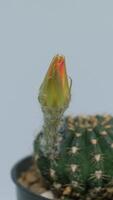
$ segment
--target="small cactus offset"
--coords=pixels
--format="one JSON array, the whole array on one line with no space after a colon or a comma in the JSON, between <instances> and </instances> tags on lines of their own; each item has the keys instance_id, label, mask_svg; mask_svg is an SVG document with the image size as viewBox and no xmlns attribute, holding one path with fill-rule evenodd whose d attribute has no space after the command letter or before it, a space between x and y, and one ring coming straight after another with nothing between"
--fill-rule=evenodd
<instances>
[{"instance_id":1,"label":"small cactus offset","mask_svg":"<svg viewBox=\"0 0 113 200\"><path fill-rule=\"evenodd\" d=\"M41 104L44 115L44 124L42 132L39 133L35 140L34 145L34 155L36 162L38 168L39 168L42 175L44 177L48 187L53 191L58 199L71 200L108 200L106 199L113 200L113 117L109 115L80 116L74 117L64 117L63 119L63 114L69 104L70 98L70 88L68 82L65 66L65 62L64 57L57 55L53 60L48 71L43 83L41 86L39 94L39 101Z\"/></svg>"}]
</instances>

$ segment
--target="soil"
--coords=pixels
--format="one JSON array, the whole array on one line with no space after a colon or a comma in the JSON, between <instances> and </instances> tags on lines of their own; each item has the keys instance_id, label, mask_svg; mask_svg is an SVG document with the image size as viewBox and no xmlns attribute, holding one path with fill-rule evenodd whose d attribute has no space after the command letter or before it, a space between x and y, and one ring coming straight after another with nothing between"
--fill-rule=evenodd
<instances>
[{"instance_id":1,"label":"soil","mask_svg":"<svg viewBox=\"0 0 113 200\"><path fill-rule=\"evenodd\" d=\"M48 190L45 185L43 179L40 174L38 170L37 172L35 165L32 165L27 171L23 172L22 173L18 180L19 183L26 188L32 192L36 194L41 194L47 191L48 191Z\"/></svg>"}]
</instances>

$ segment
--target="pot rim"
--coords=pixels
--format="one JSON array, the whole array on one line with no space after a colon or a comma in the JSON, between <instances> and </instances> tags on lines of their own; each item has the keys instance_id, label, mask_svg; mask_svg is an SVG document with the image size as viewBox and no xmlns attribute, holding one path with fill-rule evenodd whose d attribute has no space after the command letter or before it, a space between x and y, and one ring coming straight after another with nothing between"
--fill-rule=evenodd
<instances>
[{"instance_id":1,"label":"pot rim","mask_svg":"<svg viewBox=\"0 0 113 200\"><path fill-rule=\"evenodd\" d=\"M19 165L22 165L20 164L27 160L32 159L32 156L28 155L30 156L27 156L23 158L16 162L16 164L14 164L11 170L11 177L16 186L18 187L25 192L26 192L30 195L34 196L35 198L39 198L38 197L43 199L44 200L51 200L47 198L40 195L41 194L36 194L31 191L25 187L20 184L17 180L17 178L16 171Z\"/></svg>"}]
</instances>

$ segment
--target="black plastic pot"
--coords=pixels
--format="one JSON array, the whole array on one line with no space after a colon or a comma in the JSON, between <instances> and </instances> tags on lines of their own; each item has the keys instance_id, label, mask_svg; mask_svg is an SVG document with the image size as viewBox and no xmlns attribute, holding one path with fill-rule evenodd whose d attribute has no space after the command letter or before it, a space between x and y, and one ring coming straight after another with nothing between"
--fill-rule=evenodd
<instances>
[{"instance_id":1,"label":"black plastic pot","mask_svg":"<svg viewBox=\"0 0 113 200\"><path fill-rule=\"evenodd\" d=\"M39 195L37 195L33 193L24 187L20 184L17 182L19 181L17 181L20 176L21 173L26 171L32 164L33 161L31 156L27 157L18 162L12 169L11 172L11 177L12 177L14 184L15 182L17 195L17 200L50 200L47 198L43 197Z\"/></svg>"}]
</instances>

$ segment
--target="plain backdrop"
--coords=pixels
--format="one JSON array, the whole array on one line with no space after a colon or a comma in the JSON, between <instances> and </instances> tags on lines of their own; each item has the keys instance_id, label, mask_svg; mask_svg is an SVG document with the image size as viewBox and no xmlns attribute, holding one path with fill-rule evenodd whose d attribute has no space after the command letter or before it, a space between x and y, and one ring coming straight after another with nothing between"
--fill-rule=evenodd
<instances>
[{"instance_id":1,"label":"plain backdrop","mask_svg":"<svg viewBox=\"0 0 113 200\"><path fill-rule=\"evenodd\" d=\"M15 200L15 189L10 177L10 170L13 164L19 159L31 153L32 151L32 145L34 137L41 128L42 122L42 115L37 98L38 90L45 73L52 58L57 53L65 55L66 59L68 74L73 79L72 94L72 100L69 108L67 112L73 115L80 113L86 114L101 113L113 113L113 0L0 0L0 199L5 200Z\"/></svg>"}]
</instances>

